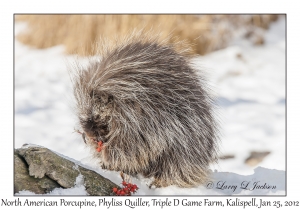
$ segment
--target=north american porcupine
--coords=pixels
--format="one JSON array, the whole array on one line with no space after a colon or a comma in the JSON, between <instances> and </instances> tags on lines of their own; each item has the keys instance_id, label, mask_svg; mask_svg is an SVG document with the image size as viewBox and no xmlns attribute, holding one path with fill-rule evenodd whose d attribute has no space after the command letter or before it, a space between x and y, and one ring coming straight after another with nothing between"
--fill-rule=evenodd
<instances>
[{"instance_id":1,"label":"north american porcupine","mask_svg":"<svg viewBox=\"0 0 300 210\"><path fill-rule=\"evenodd\" d=\"M91 60L86 67L77 68L76 73L72 75L77 113L85 142L95 150L95 156L101 160L102 167L110 170L121 171L130 175L141 174L146 177L154 177L153 185L160 187L175 185L182 187L191 187L201 184L207 180L209 172L209 164L217 161L218 141L218 128L214 113L214 107L207 83L204 78L192 64L189 56L182 51L175 50L176 45L157 41L156 37L151 38L138 35L124 40L102 51L101 58ZM96 152L95 147L97 141L103 141L103 147L101 152Z\"/></svg>"}]
</instances>

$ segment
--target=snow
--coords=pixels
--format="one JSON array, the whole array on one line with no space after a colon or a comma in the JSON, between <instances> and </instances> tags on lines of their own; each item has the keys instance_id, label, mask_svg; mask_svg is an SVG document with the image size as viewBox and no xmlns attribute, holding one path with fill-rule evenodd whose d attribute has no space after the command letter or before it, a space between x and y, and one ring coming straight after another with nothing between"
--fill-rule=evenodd
<instances>
[{"instance_id":1,"label":"snow","mask_svg":"<svg viewBox=\"0 0 300 210\"><path fill-rule=\"evenodd\" d=\"M265 32L265 44L261 46L254 46L243 40L234 40L229 47L197 58L193 62L200 68L204 68L208 75L216 95L221 124L221 154L226 155L235 155L233 159L220 160L218 164L210 166L213 171L212 177L214 185L214 189L207 189L205 185L189 189L183 189L173 186L157 189L149 189L147 185L150 181L141 177L132 179L132 183L136 183L140 188L136 195L263 195L285 195L286 150L285 143L285 108L286 104L285 93L285 21L282 17ZM20 43L16 39L15 47L15 148L20 148L24 143L39 145L46 147L71 159L77 163L93 170L116 183L121 183L119 172L107 171L101 169L89 154L89 149L85 147L83 140L74 130L77 120L72 108L73 104L72 91L67 69L67 65L74 57L64 54L64 46L57 46L41 50L31 48ZM79 176L74 188L66 189L55 189L50 195L87 195ZM257 165L253 167L246 165L243 161L249 156L251 151L267 151L272 152ZM260 186L266 184L276 186L276 190L266 189L247 190L239 188L244 180L250 182L249 186L258 181ZM228 186L238 186L235 191L231 189L221 190L216 188L218 182ZM16 23L16 33L26 29L26 23ZM21 191L17 195L31 195L29 191Z\"/></svg>"}]
</instances>

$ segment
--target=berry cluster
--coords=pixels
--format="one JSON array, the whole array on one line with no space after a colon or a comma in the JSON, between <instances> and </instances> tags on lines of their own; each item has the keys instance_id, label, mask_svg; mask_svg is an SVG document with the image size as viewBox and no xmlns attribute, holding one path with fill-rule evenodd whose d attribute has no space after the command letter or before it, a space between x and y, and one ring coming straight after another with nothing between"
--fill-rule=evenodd
<instances>
[{"instance_id":1,"label":"berry cluster","mask_svg":"<svg viewBox=\"0 0 300 210\"><path fill-rule=\"evenodd\" d=\"M99 153L102 149L103 147L103 142L101 141L100 141L96 144L98 144L98 147L96 148Z\"/></svg>"},{"instance_id":2,"label":"berry cluster","mask_svg":"<svg viewBox=\"0 0 300 210\"><path fill-rule=\"evenodd\" d=\"M92 140L96 143L97 143L97 147L96 149L99 153L103 148L103 141L97 141L97 140L93 138ZM86 143L86 137L85 139L86 136L84 132L80 132L79 130L75 129L75 133L76 132L82 135L82 137L85 143Z\"/></svg>"},{"instance_id":3,"label":"berry cluster","mask_svg":"<svg viewBox=\"0 0 300 210\"><path fill-rule=\"evenodd\" d=\"M113 188L113 191L116 195L121 196L130 196L138 190L138 188L136 184L126 183L128 182L123 181L122 184L125 187L120 188L122 189Z\"/></svg>"}]
</instances>

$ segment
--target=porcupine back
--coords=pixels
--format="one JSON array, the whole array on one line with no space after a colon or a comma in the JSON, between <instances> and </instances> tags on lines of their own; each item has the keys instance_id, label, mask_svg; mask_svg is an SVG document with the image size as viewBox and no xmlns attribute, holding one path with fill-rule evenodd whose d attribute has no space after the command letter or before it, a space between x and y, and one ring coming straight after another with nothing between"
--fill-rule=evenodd
<instances>
[{"instance_id":1,"label":"porcupine back","mask_svg":"<svg viewBox=\"0 0 300 210\"><path fill-rule=\"evenodd\" d=\"M154 38L146 38L142 36L137 36L127 39L106 50L101 59L90 60L87 67L78 70L74 78L74 93L77 103L77 113L83 132L91 139L104 142L103 150L99 153L95 152L95 156L100 159L103 167L111 170L122 171L128 174L142 174L147 177L155 177L153 185L160 186L176 185L182 187L189 187L201 184L207 180L209 164L217 160L218 140L218 134L217 125L214 114L214 107L206 80L192 64L189 57L183 52L176 51L175 46L158 41ZM94 141L86 141L91 147L95 147Z\"/></svg>"}]
</instances>

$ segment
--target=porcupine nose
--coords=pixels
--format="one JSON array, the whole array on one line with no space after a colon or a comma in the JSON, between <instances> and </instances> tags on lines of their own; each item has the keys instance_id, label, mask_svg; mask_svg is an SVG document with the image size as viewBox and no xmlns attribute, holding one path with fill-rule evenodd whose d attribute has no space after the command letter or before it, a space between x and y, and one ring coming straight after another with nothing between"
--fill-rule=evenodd
<instances>
[{"instance_id":1,"label":"porcupine nose","mask_svg":"<svg viewBox=\"0 0 300 210\"><path fill-rule=\"evenodd\" d=\"M88 131L84 130L86 131L84 131L87 138L94 140L96 140L96 136L94 136L92 132Z\"/></svg>"},{"instance_id":2,"label":"porcupine nose","mask_svg":"<svg viewBox=\"0 0 300 210\"><path fill-rule=\"evenodd\" d=\"M90 140L96 141L97 137L95 134L94 130L93 127L94 129L93 123L90 119L89 121L85 122L83 128L84 133L83 138L86 143L87 138L88 139L92 139Z\"/></svg>"}]
</instances>

